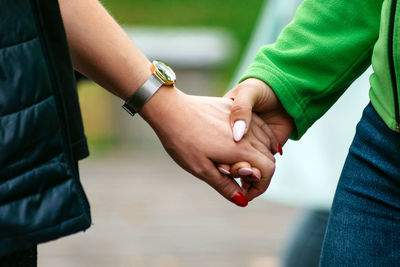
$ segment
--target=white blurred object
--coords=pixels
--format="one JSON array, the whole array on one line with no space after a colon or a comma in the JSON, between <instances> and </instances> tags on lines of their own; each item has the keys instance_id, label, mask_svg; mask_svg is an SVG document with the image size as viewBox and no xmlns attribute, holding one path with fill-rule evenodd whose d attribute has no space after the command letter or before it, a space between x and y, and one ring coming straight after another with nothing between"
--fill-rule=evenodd
<instances>
[{"instance_id":1,"label":"white blurred object","mask_svg":"<svg viewBox=\"0 0 400 267\"><path fill-rule=\"evenodd\" d=\"M262 45L273 43L281 31L291 20L298 6L303 0L286 0L282 1L276 0L270 0L268 1L264 1L264 5L260 13L259 17L245 51L241 59L240 64L236 70L234 77L231 84L230 88L234 87L253 60L257 52Z\"/></svg>"},{"instance_id":2,"label":"white blurred object","mask_svg":"<svg viewBox=\"0 0 400 267\"><path fill-rule=\"evenodd\" d=\"M262 196L266 199L295 206L320 209L330 209L336 187L347 153L355 132L356 125L361 117L362 111L369 101L368 94L369 87L368 78L372 72L371 67L354 83L328 112L310 128L300 141L289 141L283 148L283 156L277 156L276 170L269 188ZM255 54L262 45L274 42L279 33L291 20L297 7L303 1L297 0L287 0L283 1L269 0L265 5L247 49L232 85L235 85L254 58Z\"/></svg>"},{"instance_id":3,"label":"white blurred object","mask_svg":"<svg viewBox=\"0 0 400 267\"><path fill-rule=\"evenodd\" d=\"M324 116L313 125L299 141L288 141L283 148L283 156L277 156L276 170L269 188L263 196L272 200L278 200L284 203L305 207L321 209L322 208L330 208L337 183L349 148L354 135L356 125L360 119L363 109L369 103L368 92L369 87L368 78L372 72L371 68L356 81Z\"/></svg>"},{"instance_id":4,"label":"white blurred object","mask_svg":"<svg viewBox=\"0 0 400 267\"><path fill-rule=\"evenodd\" d=\"M192 68L217 67L229 60L237 49L237 42L228 31L220 28L200 27L165 28L155 27L124 27L125 31L128 35L149 59L160 59L172 66L181 68L188 67Z\"/></svg>"}]
</instances>

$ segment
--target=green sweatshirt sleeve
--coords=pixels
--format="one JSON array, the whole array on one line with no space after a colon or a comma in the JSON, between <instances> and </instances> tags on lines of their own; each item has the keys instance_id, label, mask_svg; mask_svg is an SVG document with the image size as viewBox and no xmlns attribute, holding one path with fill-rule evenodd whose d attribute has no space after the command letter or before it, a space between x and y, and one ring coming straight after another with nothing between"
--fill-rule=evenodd
<instances>
[{"instance_id":1,"label":"green sweatshirt sleeve","mask_svg":"<svg viewBox=\"0 0 400 267\"><path fill-rule=\"evenodd\" d=\"M373 47L378 37L379 32L380 14L383 1L371 0L305 0L298 10L292 22L283 30L274 44L262 47L240 81L253 77L264 81L272 88L287 111L294 119L297 128L291 138L299 139L313 123L321 117L335 102L357 77L361 75L370 64Z\"/></svg>"}]
</instances>

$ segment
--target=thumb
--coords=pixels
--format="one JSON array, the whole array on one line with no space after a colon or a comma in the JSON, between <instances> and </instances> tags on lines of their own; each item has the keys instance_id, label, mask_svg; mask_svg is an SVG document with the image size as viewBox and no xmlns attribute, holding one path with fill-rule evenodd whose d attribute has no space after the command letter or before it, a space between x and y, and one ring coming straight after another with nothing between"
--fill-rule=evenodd
<instances>
[{"instance_id":1,"label":"thumb","mask_svg":"<svg viewBox=\"0 0 400 267\"><path fill-rule=\"evenodd\" d=\"M258 90L254 87L250 87L244 82L233 89L237 92L233 100L230 117L230 122L232 127L233 134L233 139L238 143L247 132L251 121L253 108L258 99Z\"/></svg>"}]
</instances>

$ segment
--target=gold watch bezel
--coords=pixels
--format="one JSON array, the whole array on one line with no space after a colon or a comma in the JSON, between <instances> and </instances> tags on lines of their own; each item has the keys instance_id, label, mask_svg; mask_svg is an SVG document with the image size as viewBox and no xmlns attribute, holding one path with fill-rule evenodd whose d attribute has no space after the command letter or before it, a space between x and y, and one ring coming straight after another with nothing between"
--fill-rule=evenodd
<instances>
[{"instance_id":1,"label":"gold watch bezel","mask_svg":"<svg viewBox=\"0 0 400 267\"><path fill-rule=\"evenodd\" d=\"M171 85L175 84L176 80L176 75L174 71L164 62L160 60L154 60L152 63L150 68L152 73L164 84L162 85Z\"/></svg>"}]
</instances>

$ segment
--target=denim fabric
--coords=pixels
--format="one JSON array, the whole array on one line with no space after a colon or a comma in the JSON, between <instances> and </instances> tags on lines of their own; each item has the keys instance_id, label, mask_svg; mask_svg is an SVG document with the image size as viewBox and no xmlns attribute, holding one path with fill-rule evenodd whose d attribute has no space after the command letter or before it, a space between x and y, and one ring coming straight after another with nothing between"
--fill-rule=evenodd
<instances>
[{"instance_id":1,"label":"denim fabric","mask_svg":"<svg viewBox=\"0 0 400 267\"><path fill-rule=\"evenodd\" d=\"M322 252L320 266L386 266L400 266L400 134L389 129L375 111L370 103L365 109L361 120L357 126L357 130L347 158L339 181L330 216Z\"/></svg>"},{"instance_id":2,"label":"denim fabric","mask_svg":"<svg viewBox=\"0 0 400 267\"><path fill-rule=\"evenodd\" d=\"M295 223L296 226L285 247L283 253L281 267L318 267L322 245L328 221L329 210L324 210L306 209Z\"/></svg>"}]
</instances>

